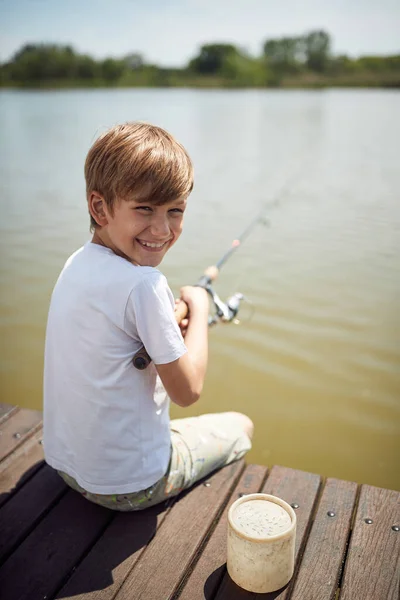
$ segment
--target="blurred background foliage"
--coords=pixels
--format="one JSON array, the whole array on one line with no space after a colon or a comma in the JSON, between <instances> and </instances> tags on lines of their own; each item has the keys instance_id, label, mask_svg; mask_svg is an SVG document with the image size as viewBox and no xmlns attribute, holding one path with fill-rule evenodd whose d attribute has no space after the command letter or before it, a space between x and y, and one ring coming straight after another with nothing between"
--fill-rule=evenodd
<instances>
[{"instance_id":1,"label":"blurred background foliage","mask_svg":"<svg viewBox=\"0 0 400 600\"><path fill-rule=\"evenodd\" d=\"M265 40L260 57L251 56L246 50L231 44L217 43L203 45L196 56L183 68L166 68L147 63L141 54L133 53L119 59L113 58L97 60L88 55L78 53L70 46L47 44L26 44L7 62L0 65L0 85L4 87L128 87L133 86L144 87L299 87L352 86L385 87L400 87L400 55L388 56L364 56L356 59L343 55L333 56L331 49L332 43L330 35L321 29L296 37L286 37Z\"/></svg>"}]
</instances>

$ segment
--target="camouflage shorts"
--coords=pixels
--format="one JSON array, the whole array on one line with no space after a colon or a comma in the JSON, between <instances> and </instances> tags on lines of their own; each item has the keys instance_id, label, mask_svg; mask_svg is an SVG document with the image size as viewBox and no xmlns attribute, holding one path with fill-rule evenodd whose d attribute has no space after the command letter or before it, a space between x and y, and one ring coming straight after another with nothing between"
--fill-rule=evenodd
<instances>
[{"instance_id":1,"label":"camouflage shorts","mask_svg":"<svg viewBox=\"0 0 400 600\"><path fill-rule=\"evenodd\" d=\"M170 425L171 431L171 455L168 468L164 476L157 482L147 489L132 493L103 495L91 493L85 490L71 477L60 471L60 475L71 488L79 492L89 500L95 503L114 510L123 511L141 510L164 501L176 495L213 471L243 457L246 452L251 449L251 441L243 429L243 423L236 413L218 413L180 419L172 420Z\"/></svg>"}]
</instances>

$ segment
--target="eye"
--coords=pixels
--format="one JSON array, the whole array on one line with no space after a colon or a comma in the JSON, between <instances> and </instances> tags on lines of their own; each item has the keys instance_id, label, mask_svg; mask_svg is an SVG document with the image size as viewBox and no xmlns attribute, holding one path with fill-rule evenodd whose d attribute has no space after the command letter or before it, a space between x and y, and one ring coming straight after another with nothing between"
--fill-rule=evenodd
<instances>
[{"instance_id":1,"label":"eye","mask_svg":"<svg viewBox=\"0 0 400 600\"><path fill-rule=\"evenodd\" d=\"M133 208L135 209L133 210L137 210L147 212L151 212L152 210L153 209L149 206L138 206Z\"/></svg>"},{"instance_id":2,"label":"eye","mask_svg":"<svg viewBox=\"0 0 400 600\"><path fill-rule=\"evenodd\" d=\"M184 210L179 208L173 208L175 209L170 209L169 213L170 212L174 213L183 214L184 212Z\"/></svg>"}]
</instances>

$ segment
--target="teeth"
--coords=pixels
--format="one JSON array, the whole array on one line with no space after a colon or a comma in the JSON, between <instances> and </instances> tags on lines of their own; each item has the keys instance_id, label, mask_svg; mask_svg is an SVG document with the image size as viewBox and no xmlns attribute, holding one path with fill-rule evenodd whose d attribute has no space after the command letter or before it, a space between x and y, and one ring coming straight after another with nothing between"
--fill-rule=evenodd
<instances>
[{"instance_id":1,"label":"teeth","mask_svg":"<svg viewBox=\"0 0 400 600\"><path fill-rule=\"evenodd\" d=\"M160 248L164 246L165 242L157 244L158 243L152 243L141 241L140 242L141 244L147 247L154 248Z\"/></svg>"}]
</instances>

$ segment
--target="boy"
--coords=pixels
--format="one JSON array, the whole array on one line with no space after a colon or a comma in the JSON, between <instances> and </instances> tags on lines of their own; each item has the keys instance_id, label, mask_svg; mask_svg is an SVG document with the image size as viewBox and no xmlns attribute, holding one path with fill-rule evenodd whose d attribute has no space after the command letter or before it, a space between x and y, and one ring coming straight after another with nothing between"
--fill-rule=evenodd
<instances>
[{"instance_id":1,"label":"boy","mask_svg":"<svg viewBox=\"0 0 400 600\"><path fill-rule=\"evenodd\" d=\"M50 305L46 337L44 381L44 447L46 460L70 486L92 501L115 510L137 510L162 501L188 487L215 469L243 456L251 447L252 421L239 413L225 413L169 421L169 399L183 407L193 404L200 397L206 372L208 345L208 299L205 289L191 286L182 287L181 298L189 307L189 317L178 326L174 314L174 300L165 278L156 268L181 234L187 200L193 186L193 167L186 150L166 131L145 123L128 123L112 128L101 136L90 149L85 164L87 199L93 238L67 260L54 289ZM143 372L135 369L131 359L143 345L153 361Z\"/></svg>"}]
</instances>

